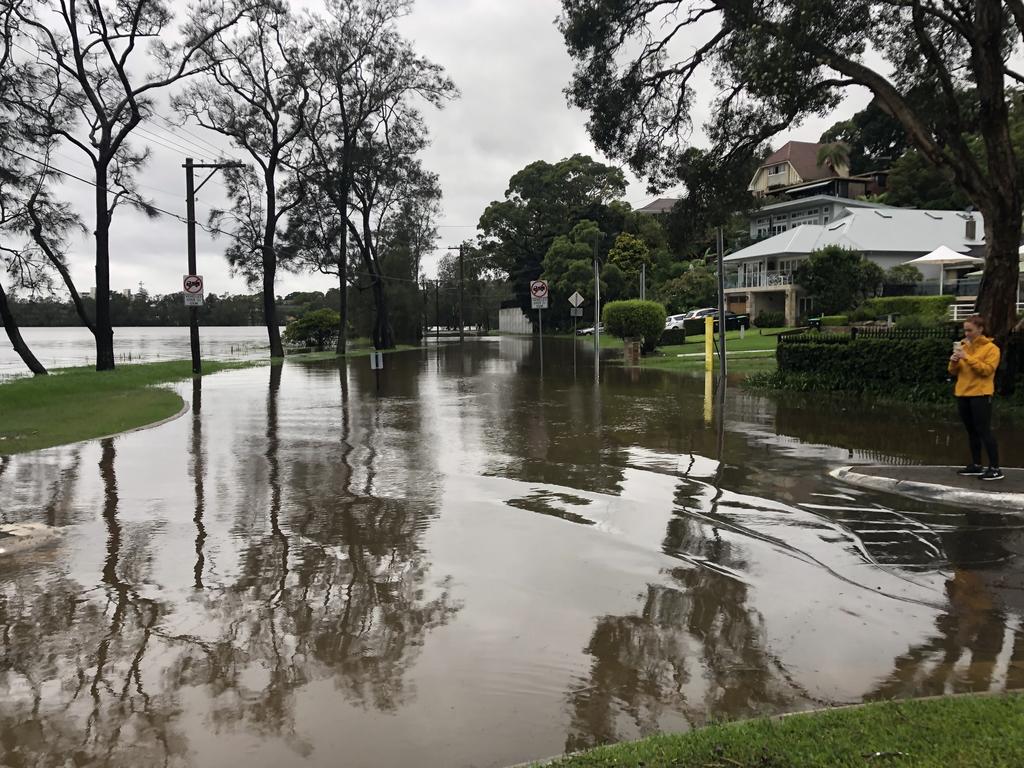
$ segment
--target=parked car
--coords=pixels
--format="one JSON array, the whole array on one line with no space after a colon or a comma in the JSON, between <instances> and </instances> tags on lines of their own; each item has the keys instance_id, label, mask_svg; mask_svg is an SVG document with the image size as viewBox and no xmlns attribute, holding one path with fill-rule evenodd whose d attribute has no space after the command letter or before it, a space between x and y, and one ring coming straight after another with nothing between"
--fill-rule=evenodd
<instances>
[{"instance_id":1,"label":"parked car","mask_svg":"<svg viewBox=\"0 0 1024 768\"><path fill-rule=\"evenodd\" d=\"M665 326L665 330L678 329L684 328L684 321L686 318L686 314L678 314L674 315L669 315L666 319Z\"/></svg>"},{"instance_id":2,"label":"parked car","mask_svg":"<svg viewBox=\"0 0 1024 768\"><path fill-rule=\"evenodd\" d=\"M590 335L594 335L594 326L583 328L576 330L576 335L583 336ZM602 334L606 332L603 323L599 325L599 329Z\"/></svg>"},{"instance_id":3,"label":"parked car","mask_svg":"<svg viewBox=\"0 0 1024 768\"><path fill-rule=\"evenodd\" d=\"M717 315L717 308L703 308L691 310L684 315L684 320L701 319L707 316L713 316Z\"/></svg>"},{"instance_id":4,"label":"parked car","mask_svg":"<svg viewBox=\"0 0 1024 768\"><path fill-rule=\"evenodd\" d=\"M750 320L749 315L739 315L727 310L725 314L727 331L731 330L750 329ZM715 326L716 330L718 326L717 317L717 309L712 316L716 318Z\"/></svg>"}]
</instances>

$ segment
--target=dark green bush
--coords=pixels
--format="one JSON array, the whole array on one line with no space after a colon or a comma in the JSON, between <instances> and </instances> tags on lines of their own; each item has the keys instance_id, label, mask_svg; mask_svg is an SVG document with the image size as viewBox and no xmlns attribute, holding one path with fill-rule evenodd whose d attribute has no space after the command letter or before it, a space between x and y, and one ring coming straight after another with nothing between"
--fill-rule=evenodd
<instances>
[{"instance_id":1,"label":"dark green bush","mask_svg":"<svg viewBox=\"0 0 1024 768\"><path fill-rule=\"evenodd\" d=\"M673 328L663 331L658 344L659 347L681 345L685 343L686 339L686 333L684 328Z\"/></svg>"},{"instance_id":2,"label":"dark green bush","mask_svg":"<svg viewBox=\"0 0 1024 768\"><path fill-rule=\"evenodd\" d=\"M768 312L761 310L753 324L759 328L771 328L786 327L785 314L782 312Z\"/></svg>"},{"instance_id":3,"label":"dark green bush","mask_svg":"<svg viewBox=\"0 0 1024 768\"><path fill-rule=\"evenodd\" d=\"M883 318L890 314L905 315L941 315L946 313L949 306L954 302L955 297L947 295L941 296L915 296L881 297L870 299L864 302L858 309L870 313L869 319Z\"/></svg>"},{"instance_id":4,"label":"dark green bush","mask_svg":"<svg viewBox=\"0 0 1024 768\"><path fill-rule=\"evenodd\" d=\"M317 347L326 347L337 339L340 322L340 316L338 312L331 309L319 309L305 314L302 318L295 320L288 324L284 333L284 340L289 343Z\"/></svg>"},{"instance_id":5,"label":"dark green bush","mask_svg":"<svg viewBox=\"0 0 1024 768\"><path fill-rule=\"evenodd\" d=\"M602 321L607 332L621 339L640 338L644 339L644 351L653 351L664 330L666 315L664 306L654 301L628 300L610 302L603 308Z\"/></svg>"},{"instance_id":6,"label":"dark green bush","mask_svg":"<svg viewBox=\"0 0 1024 768\"><path fill-rule=\"evenodd\" d=\"M830 315L821 317L821 322L823 326L844 326L848 324L849 320L848 315Z\"/></svg>"},{"instance_id":7,"label":"dark green bush","mask_svg":"<svg viewBox=\"0 0 1024 768\"><path fill-rule=\"evenodd\" d=\"M778 383L785 389L810 390L838 390L883 395L899 395L915 399L934 401L950 395L951 388L946 368L950 351L950 340L941 337L909 338L854 338L844 335L805 335L815 340L787 336L778 346Z\"/></svg>"}]
</instances>

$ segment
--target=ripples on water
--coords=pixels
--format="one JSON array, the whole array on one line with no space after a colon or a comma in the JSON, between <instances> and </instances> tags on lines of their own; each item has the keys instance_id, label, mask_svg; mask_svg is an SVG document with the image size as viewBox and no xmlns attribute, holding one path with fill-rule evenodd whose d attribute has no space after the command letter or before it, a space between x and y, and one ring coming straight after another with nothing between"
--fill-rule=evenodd
<instances>
[{"instance_id":1,"label":"ripples on water","mask_svg":"<svg viewBox=\"0 0 1024 768\"><path fill-rule=\"evenodd\" d=\"M530 340L503 341L391 356L379 384L364 361L277 366L225 373L179 388L193 406L188 416L151 431L0 460L0 514L4 522L45 522L64 531L59 545L0 562L0 746L6 764L189 765L499 765L704 722L880 698L1024 686L1020 518L940 508L843 487L826 474L840 464L884 461L953 463L959 435L956 423L876 419L804 402L777 402L733 388L726 393L725 417L704 423L704 379L607 368L597 386L584 354L574 381L567 347L547 346L543 379Z\"/></svg>"}]
</instances>

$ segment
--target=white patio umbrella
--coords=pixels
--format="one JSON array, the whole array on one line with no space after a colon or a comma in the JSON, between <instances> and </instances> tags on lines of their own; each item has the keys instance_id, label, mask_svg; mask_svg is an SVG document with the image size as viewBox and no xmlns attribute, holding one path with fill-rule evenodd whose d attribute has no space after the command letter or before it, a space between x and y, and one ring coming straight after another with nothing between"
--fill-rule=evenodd
<instances>
[{"instance_id":1,"label":"white patio umbrella","mask_svg":"<svg viewBox=\"0 0 1024 768\"><path fill-rule=\"evenodd\" d=\"M957 252L944 245L925 255L906 262L910 264L921 265L934 264L940 266L940 285L939 294L942 295L944 287L944 266L951 264L960 264L983 263L983 259Z\"/></svg>"}]
</instances>

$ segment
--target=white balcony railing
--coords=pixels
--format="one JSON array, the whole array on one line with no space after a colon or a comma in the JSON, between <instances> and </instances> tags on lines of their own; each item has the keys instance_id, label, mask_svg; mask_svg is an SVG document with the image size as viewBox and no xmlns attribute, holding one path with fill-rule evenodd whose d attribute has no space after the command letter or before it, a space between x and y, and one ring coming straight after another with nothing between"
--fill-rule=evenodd
<instances>
[{"instance_id":1,"label":"white balcony railing","mask_svg":"<svg viewBox=\"0 0 1024 768\"><path fill-rule=\"evenodd\" d=\"M788 286L794 284L793 273L786 271L769 271L767 272L758 272L730 275L728 277L727 287L734 288L767 288Z\"/></svg>"}]
</instances>

